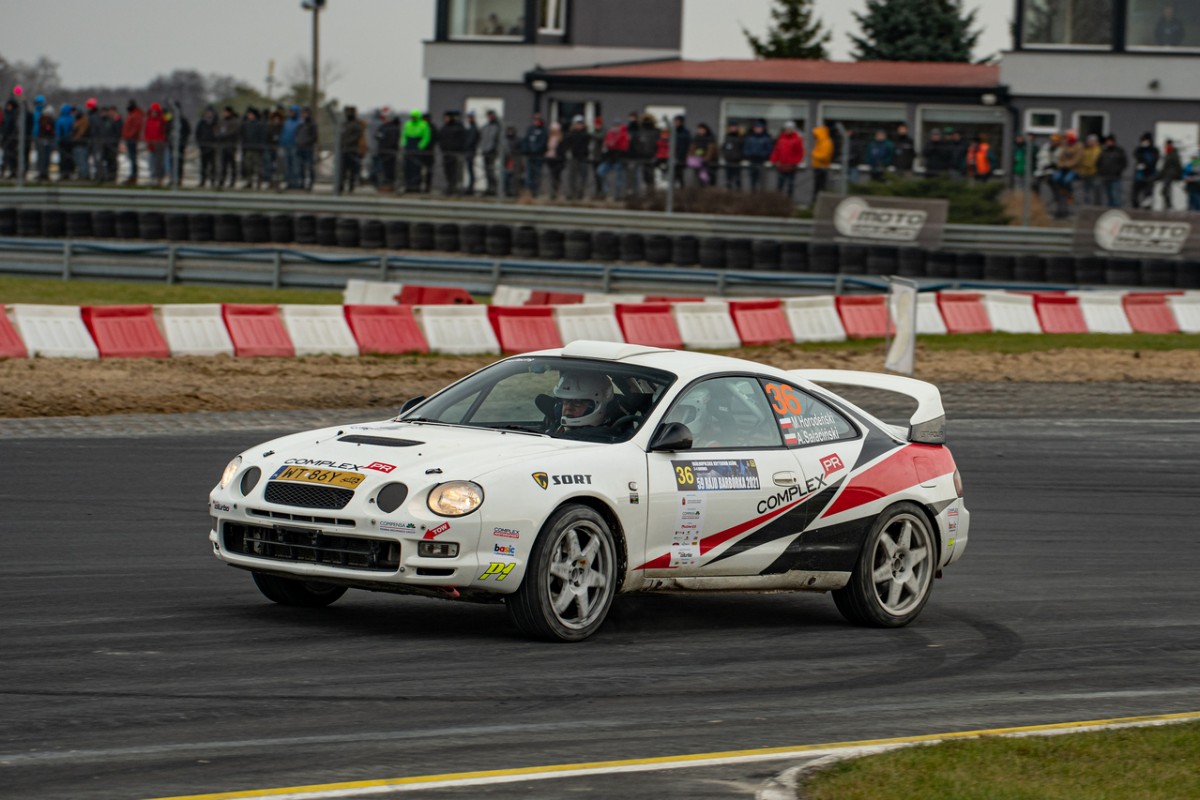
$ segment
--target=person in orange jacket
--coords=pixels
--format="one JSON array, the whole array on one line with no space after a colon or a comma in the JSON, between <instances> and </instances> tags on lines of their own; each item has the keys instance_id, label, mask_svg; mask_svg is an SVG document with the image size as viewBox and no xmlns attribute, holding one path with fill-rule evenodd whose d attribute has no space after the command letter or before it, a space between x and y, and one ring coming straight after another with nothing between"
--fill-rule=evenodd
<instances>
[{"instance_id":1,"label":"person in orange jacket","mask_svg":"<svg viewBox=\"0 0 1200 800\"><path fill-rule=\"evenodd\" d=\"M811 165L813 172L813 186L812 203L816 203L817 197L827 184L828 174L834 158L834 145L828 126L820 125L813 129L813 146L811 156Z\"/></svg>"},{"instance_id":2,"label":"person in orange jacket","mask_svg":"<svg viewBox=\"0 0 1200 800\"><path fill-rule=\"evenodd\" d=\"M794 122L789 121L784 124L783 129L776 141L769 161L777 171L777 190L786 193L790 199L793 192L796 172L803 161L805 153L803 139L798 133Z\"/></svg>"},{"instance_id":3,"label":"person in orange jacket","mask_svg":"<svg viewBox=\"0 0 1200 800\"><path fill-rule=\"evenodd\" d=\"M125 148L131 164L130 175L125 183L136 184L138 176L138 158L137 154L138 144L141 138L144 124L144 113L135 100L131 99L127 106L127 112L122 129L121 137L125 144Z\"/></svg>"}]
</instances>

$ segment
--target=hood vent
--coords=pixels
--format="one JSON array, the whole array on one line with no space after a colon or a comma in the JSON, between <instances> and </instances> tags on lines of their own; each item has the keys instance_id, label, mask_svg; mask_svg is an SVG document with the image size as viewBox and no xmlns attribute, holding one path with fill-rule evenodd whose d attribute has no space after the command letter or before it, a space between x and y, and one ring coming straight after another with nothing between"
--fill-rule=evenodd
<instances>
[{"instance_id":1,"label":"hood vent","mask_svg":"<svg viewBox=\"0 0 1200 800\"><path fill-rule=\"evenodd\" d=\"M425 443L413 440L366 435L354 435L344 436L338 439L339 442L364 445L368 445L388 447L405 447L418 446Z\"/></svg>"}]
</instances>

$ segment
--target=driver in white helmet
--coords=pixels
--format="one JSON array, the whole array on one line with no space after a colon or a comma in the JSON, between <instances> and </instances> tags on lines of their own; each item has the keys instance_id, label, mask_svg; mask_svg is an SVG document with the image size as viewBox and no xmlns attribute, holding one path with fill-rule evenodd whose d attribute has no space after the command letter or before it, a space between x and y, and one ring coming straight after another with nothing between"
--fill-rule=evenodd
<instances>
[{"instance_id":1,"label":"driver in white helmet","mask_svg":"<svg viewBox=\"0 0 1200 800\"><path fill-rule=\"evenodd\" d=\"M614 396L613 387L608 377L602 373L583 372L579 373L562 373L552 393L561 403L561 412L558 433L585 433L592 429L605 427L610 421L610 406Z\"/></svg>"}]
</instances>

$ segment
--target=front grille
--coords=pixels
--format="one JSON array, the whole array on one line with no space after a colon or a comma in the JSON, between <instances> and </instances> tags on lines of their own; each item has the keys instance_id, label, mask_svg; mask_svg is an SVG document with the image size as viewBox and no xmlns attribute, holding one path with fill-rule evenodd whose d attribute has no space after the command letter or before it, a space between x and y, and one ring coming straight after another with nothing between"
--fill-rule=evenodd
<instances>
[{"instance_id":1,"label":"front grille","mask_svg":"<svg viewBox=\"0 0 1200 800\"><path fill-rule=\"evenodd\" d=\"M246 511L248 515L289 522L322 525L333 525L355 527L357 523L354 519L339 518L252 508L247 508Z\"/></svg>"},{"instance_id":2,"label":"front grille","mask_svg":"<svg viewBox=\"0 0 1200 800\"><path fill-rule=\"evenodd\" d=\"M265 492L265 499L269 502L281 505L325 509L340 509L345 507L353 497L353 490L336 487L308 484L277 481L268 482Z\"/></svg>"},{"instance_id":3,"label":"front grille","mask_svg":"<svg viewBox=\"0 0 1200 800\"><path fill-rule=\"evenodd\" d=\"M224 527L223 538L225 549L230 552L269 560L330 565L343 568L377 572L395 572L399 569L400 545L393 541L332 535L313 530L279 527L271 528L227 522Z\"/></svg>"}]
</instances>

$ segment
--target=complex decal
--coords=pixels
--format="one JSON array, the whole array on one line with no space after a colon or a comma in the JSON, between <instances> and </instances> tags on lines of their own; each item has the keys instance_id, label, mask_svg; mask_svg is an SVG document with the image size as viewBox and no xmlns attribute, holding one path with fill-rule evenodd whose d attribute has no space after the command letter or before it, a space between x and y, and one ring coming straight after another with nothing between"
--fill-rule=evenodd
<instances>
[{"instance_id":1,"label":"complex decal","mask_svg":"<svg viewBox=\"0 0 1200 800\"><path fill-rule=\"evenodd\" d=\"M492 534L497 537L516 539L520 538L520 533L518 530L499 527L495 527Z\"/></svg>"},{"instance_id":2,"label":"complex decal","mask_svg":"<svg viewBox=\"0 0 1200 800\"><path fill-rule=\"evenodd\" d=\"M913 242L917 240L928 218L928 212L919 209L891 208L874 208L863 198L849 198L839 203L834 212L833 222L838 233L849 238L867 239L898 242Z\"/></svg>"},{"instance_id":3,"label":"complex decal","mask_svg":"<svg viewBox=\"0 0 1200 800\"><path fill-rule=\"evenodd\" d=\"M283 464L290 465L294 465L328 469L335 470L343 470L360 471L365 468L364 466L345 462L335 462L327 460L319 460L300 458L292 458L286 460Z\"/></svg>"},{"instance_id":4,"label":"complex decal","mask_svg":"<svg viewBox=\"0 0 1200 800\"><path fill-rule=\"evenodd\" d=\"M731 460L707 460L671 461L676 477L678 491L691 492L734 490L759 490L761 486L755 459L735 459Z\"/></svg>"},{"instance_id":5,"label":"complex decal","mask_svg":"<svg viewBox=\"0 0 1200 800\"><path fill-rule=\"evenodd\" d=\"M756 511L760 514L788 505L800 498L805 497L827 487L825 476L816 476L807 480L803 486L795 485L769 496L757 504Z\"/></svg>"},{"instance_id":6,"label":"complex decal","mask_svg":"<svg viewBox=\"0 0 1200 800\"><path fill-rule=\"evenodd\" d=\"M1133 220L1125 211L1111 210L1099 216L1094 224L1094 234L1097 245L1106 251L1156 255L1179 255L1183 250L1191 234L1191 223L1179 221L1149 220Z\"/></svg>"}]
</instances>

